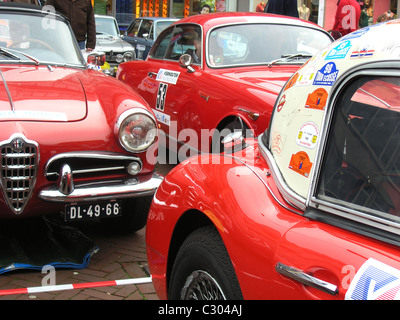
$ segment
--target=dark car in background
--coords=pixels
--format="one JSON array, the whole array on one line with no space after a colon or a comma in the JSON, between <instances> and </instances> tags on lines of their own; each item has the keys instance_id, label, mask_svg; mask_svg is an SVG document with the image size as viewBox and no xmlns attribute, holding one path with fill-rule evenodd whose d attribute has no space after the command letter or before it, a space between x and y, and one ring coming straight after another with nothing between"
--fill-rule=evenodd
<instances>
[{"instance_id":1,"label":"dark car in background","mask_svg":"<svg viewBox=\"0 0 400 320\"><path fill-rule=\"evenodd\" d=\"M154 42L157 37L163 30L174 22L178 20L173 18L149 17L142 17L134 20L128 27L122 39L130 43L135 47L136 58L145 60Z\"/></svg>"},{"instance_id":2,"label":"dark car in background","mask_svg":"<svg viewBox=\"0 0 400 320\"><path fill-rule=\"evenodd\" d=\"M132 45L121 38L118 25L116 20L113 16L95 15L96 31L96 51L104 52L106 56L106 64L102 68L103 72L110 75L115 76L116 69L119 63L129 61L135 59L135 51Z\"/></svg>"}]
</instances>

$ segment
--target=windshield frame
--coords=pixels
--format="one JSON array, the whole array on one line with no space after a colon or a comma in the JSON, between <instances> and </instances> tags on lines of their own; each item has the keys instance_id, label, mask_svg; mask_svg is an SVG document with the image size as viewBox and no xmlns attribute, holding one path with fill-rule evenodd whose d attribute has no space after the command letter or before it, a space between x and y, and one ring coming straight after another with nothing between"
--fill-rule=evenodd
<instances>
[{"instance_id":1,"label":"windshield frame","mask_svg":"<svg viewBox=\"0 0 400 320\"><path fill-rule=\"evenodd\" d=\"M218 29L222 29L226 28L239 26L262 25L267 25L270 27L291 27L306 30L312 30L316 32L319 32L327 38L330 42L325 45L321 45L320 49L314 49L315 53L323 49L324 47L332 42L332 38L325 30L321 30L316 27L305 25L285 23L280 23L275 21L269 22L265 22L259 21L255 22L251 21L246 23L240 22L230 23L218 25L213 27L208 30L206 39L205 40L205 50L204 50L206 57L206 62L208 67L214 69L219 69L237 67L244 67L253 66L268 65L273 61L275 65L302 65L308 60L310 56L306 57L297 57L298 53L302 53L305 54L305 52L289 52L285 54L292 55L296 55L292 60L290 56L286 58L280 57L282 58L277 57L267 60L258 62L235 64L236 63L230 64L216 65L211 61L210 56L210 44L212 33ZM276 61L273 60L280 60Z\"/></svg>"}]
</instances>

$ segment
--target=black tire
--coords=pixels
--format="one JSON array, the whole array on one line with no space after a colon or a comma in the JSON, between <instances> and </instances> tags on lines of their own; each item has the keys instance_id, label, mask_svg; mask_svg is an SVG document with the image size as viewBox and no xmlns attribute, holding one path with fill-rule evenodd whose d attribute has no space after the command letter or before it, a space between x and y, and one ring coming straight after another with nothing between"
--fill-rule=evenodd
<instances>
[{"instance_id":1,"label":"black tire","mask_svg":"<svg viewBox=\"0 0 400 320\"><path fill-rule=\"evenodd\" d=\"M223 242L220 236L214 227L208 226L196 230L186 238L179 250L173 267L169 284L169 299L174 300L234 300L243 299L240 287L233 267L227 251Z\"/></svg>"},{"instance_id":2,"label":"black tire","mask_svg":"<svg viewBox=\"0 0 400 320\"><path fill-rule=\"evenodd\" d=\"M130 199L124 201L124 210L121 217L115 218L110 218L102 219L102 223L113 232L126 233L133 233L143 228L146 224L149 210L153 197L154 196L147 196L143 197L137 197Z\"/></svg>"}]
</instances>

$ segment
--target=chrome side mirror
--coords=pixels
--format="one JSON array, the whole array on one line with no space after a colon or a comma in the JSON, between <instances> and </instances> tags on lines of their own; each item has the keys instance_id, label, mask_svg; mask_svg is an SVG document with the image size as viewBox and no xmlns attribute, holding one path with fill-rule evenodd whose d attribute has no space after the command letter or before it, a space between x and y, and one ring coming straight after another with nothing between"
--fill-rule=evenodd
<instances>
[{"instance_id":1,"label":"chrome side mirror","mask_svg":"<svg viewBox=\"0 0 400 320\"><path fill-rule=\"evenodd\" d=\"M192 66L193 62L193 59L191 55L187 54L182 54L179 59L179 65L182 67L187 69L189 73L190 72L192 73L195 72L195 71Z\"/></svg>"}]
</instances>

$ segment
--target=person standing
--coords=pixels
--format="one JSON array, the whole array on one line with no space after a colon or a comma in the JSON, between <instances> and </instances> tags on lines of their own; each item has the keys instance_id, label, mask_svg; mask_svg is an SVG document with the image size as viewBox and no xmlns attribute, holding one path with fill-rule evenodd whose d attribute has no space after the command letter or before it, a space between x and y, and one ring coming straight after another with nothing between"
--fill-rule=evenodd
<instances>
[{"instance_id":1,"label":"person standing","mask_svg":"<svg viewBox=\"0 0 400 320\"><path fill-rule=\"evenodd\" d=\"M270 13L283 15L290 16L298 18L299 17L297 5L297 0L269 0L267 4L265 6L264 12L266 13Z\"/></svg>"},{"instance_id":2,"label":"person standing","mask_svg":"<svg viewBox=\"0 0 400 320\"><path fill-rule=\"evenodd\" d=\"M335 16L335 21L333 26L332 31L340 32L342 36L346 35L358 29L358 26L361 14L361 8L359 4L356 0L338 0L336 13Z\"/></svg>"},{"instance_id":3,"label":"person standing","mask_svg":"<svg viewBox=\"0 0 400 320\"><path fill-rule=\"evenodd\" d=\"M86 48L86 52L91 52L95 48L96 42L96 30L95 23L94 12L91 0L46 0L45 5L49 5L54 7L56 11L57 11L69 19L72 29L78 42L79 46L81 50Z\"/></svg>"}]
</instances>

